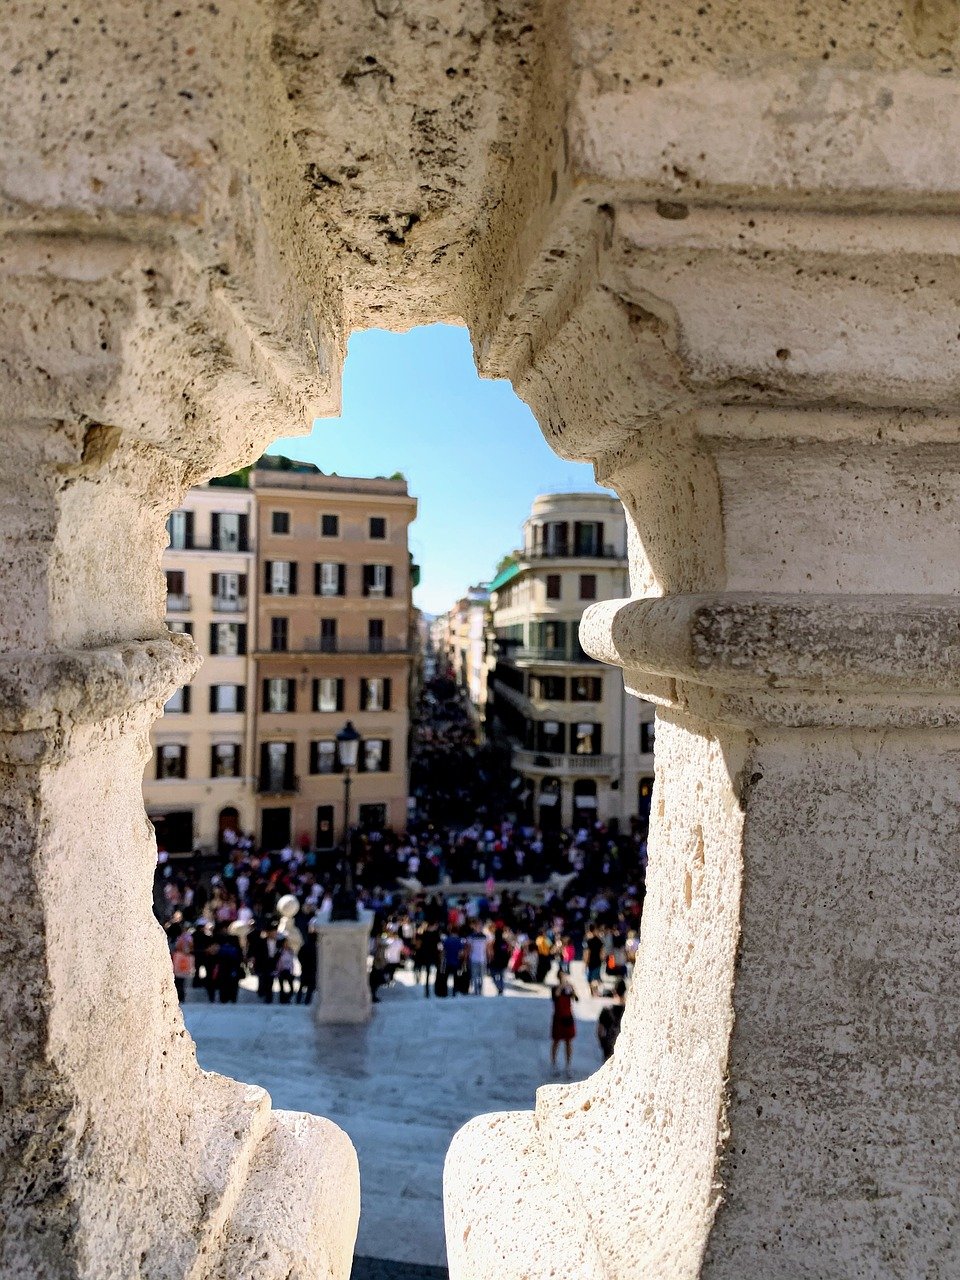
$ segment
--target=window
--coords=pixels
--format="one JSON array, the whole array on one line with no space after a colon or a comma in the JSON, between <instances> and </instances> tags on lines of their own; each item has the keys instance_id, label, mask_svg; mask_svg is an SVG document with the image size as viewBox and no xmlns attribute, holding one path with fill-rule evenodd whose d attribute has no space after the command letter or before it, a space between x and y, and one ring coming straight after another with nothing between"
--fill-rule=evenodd
<instances>
[{"instance_id":1,"label":"window","mask_svg":"<svg viewBox=\"0 0 960 1280\"><path fill-rule=\"evenodd\" d=\"M571 688L571 696L573 701L588 702L599 702L602 698L602 677L591 677L579 676L573 678Z\"/></svg>"},{"instance_id":2,"label":"window","mask_svg":"<svg viewBox=\"0 0 960 1280\"><path fill-rule=\"evenodd\" d=\"M194 544L194 512L179 510L171 513L167 523L169 538L169 545L171 549L192 549Z\"/></svg>"},{"instance_id":3,"label":"window","mask_svg":"<svg viewBox=\"0 0 960 1280\"><path fill-rule=\"evenodd\" d=\"M360 684L360 711L384 711L390 709L391 699L391 679L382 677L362 678Z\"/></svg>"},{"instance_id":4,"label":"window","mask_svg":"<svg viewBox=\"0 0 960 1280\"><path fill-rule=\"evenodd\" d=\"M236 512L212 513L211 520L211 544L214 549L225 552L244 552L248 550L248 515Z\"/></svg>"},{"instance_id":5,"label":"window","mask_svg":"<svg viewBox=\"0 0 960 1280\"><path fill-rule=\"evenodd\" d=\"M600 724L584 722L578 722L575 727L575 753L582 755L595 755L601 752L601 728Z\"/></svg>"},{"instance_id":6,"label":"window","mask_svg":"<svg viewBox=\"0 0 960 1280\"><path fill-rule=\"evenodd\" d=\"M332 677L326 677L313 680L313 711L326 712L342 711L344 707L344 680Z\"/></svg>"},{"instance_id":7,"label":"window","mask_svg":"<svg viewBox=\"0 0 960 1280\"><path fill-rule=\"evenodd\" d=\"M294 744L290 742L268 742L261 745L260 791L270 793L278 793L292 791L296 788L296 780L294 776Z\"/></svg>"},{"instance_id":8,"label":"window","mask_svg":"<svg viewBox=\"0 0 960 1280\"><path fill-rule=\"evenodd\" d=\"M241 772L241 749L239 744L229 743L214 743L211 749L211 777L215 778L234 777L239 777Z\"/></svg>"},{"instance_id":9,"label":"window","mask_svg":"<svg viewBox=\"0 0 960 1280\"><path fill-rule=\"evenodd\" d=\"M338 761L335 740L330 739L310 742L310 774L333 774L341 771Z\"/></svg>"},{"instance_id":10,"label":"window","mask_svg":"<svg viewBox=\"0 0 960 1280\"><path fill-rule=\"evenodd\" d=\"M369 535L370 539L382 540L386 538L386 518L375 516L369 518Z\"/></svg>"},{"instance_id":11,"label":"window","mask_svg":"<svg viewBox=\"0 0 960 1280\"><path fill-rule=\"evenodd\" d=\"M364 803L359 805L358 813L359 825L364 831L373 831L382 830L386 827L387 817L387 809L385 804L379 803Z\"/></svg>"},{"instance_id":12,"label":"window","mask_svg":"<svg viewBox=\"0 0 960 1280\"><path fill-rule=\"evenodd\" d=\"M582 600L595 600L597 595L597 580L595 574L581 574L579 577L579 598Z\"/></svg>"},{"instance_id":13,"label":"window","mask_svg":"<svg viewBox=\"0 0 960 1280\"><path fill-rule=\"evenodd\" d=\"M321 514L321 536L326 537L339 537L339 517L335 514Z\"/></svg>"},{"instance_id":14,"label":"window","mask_svg":"<svg viewBox=\"0 0 960 1280\"><path fill-rule=\"evenodd\" d=\"M297 591L297 566L295 562L281 561L265 561L264 589L266 594L281 595L295 595Z\"/></svg>"},{"instance_id":15,"label":"window","mask_svg":"<svg viewBox=\"0 0 960 1280\"><path fill-rule=\"evenodd\" d=\"M640 728L640 750L641 754L650 754L654 752L655 746L655 722L649 722L641 723Z\"/></svg>"},{"instance_id":16,"label":"window","mask_svg":"<svg viewBox=\"0 0 960 1280\"><path fill-rule=\"evenodd\" d=\"M553 753L564 753L566 744L566 730L564 725L555 721L544 721L536 723L535 744L535 750Z\"/></svg>"},{"instance_id":17,"label":"window","mask_svg":"<svg viewBox=\"0 0 960 1280\"><path fill-rule=\"evenodd\" d=\"M363 595L369 597L391 597L393 593L393 570L392 566L381 564L369 564L363 566Z\"/></svg>"},{"instance_id":18,"label":"window","mask_svg":"<svg viewBox=\"0 0 960 1280\"><path fill-rule=\"evenodd\" d=\"M358 762L359 772L389 772L390 766L390 740L378 739L364 739L361 745Z\"/></svg>"},{"instance_id":19,"label":"window","mask_svg":"<svg viewBox=\"0 0 960 1280\"><path fill-rule=\"evenodd\" d=\"M211 594L213 598L213 609L219 611L236 611L246 605L247 579L245 574L234 572L218 572L211 575Z\"/></svg>"},{"instance_id":20,"label":"window","mask_svg":"<svg viewBox=\"0 0 960 1280\"><path fill-rule=\"evenodd\" d=\"M560 522L548 522L543 527L543 541L545 555L553 557L564 556L568 555L568 524L565 520Z\"/></svg>"},{"instance_id":21,"label":"window","mask_svg":"<svg viewBox=\"0 0 960 1280\"><path fill-rule=\"evenodd\" d=\"M384 623L383 619L368 619L368 650L371 652L382 652L384 648Z\"/></svg>"},{"instance_id":22,"label":"window","mask_svg":"<svg viewBox=\"0 0 960 1280\"><path fill-rule=\"evenodd\" d=\"M603 547L604 525L600 522L588 521L578 522L574 523L574 554L578 556L596 557L603 555Z\"/></svg>"},{"instance_id":23,"label":"window","mask_svg":"<svg viewBox=\"0 0 960 1280\"><path fill-rule=\"evenodd\" d=\"M187 747L182 744L162 744L157 748L156 763L156 776L158 780L174 778L181 779L186 778L187 764Z\"/></svg>"},{"instance_id":24,"label":"window","mask_svg":"<svg viewBox=\"0 0 960 1280\"><path fill-rule=\"evenodd\" d=\"M193 625L192 621L176 620L167 621L168 630L173 633L184 634L193 637Z\"/></svg>"},{"instance_id":25,"label":"window","mask_svg":"<svg viewBox=\"0 0 960 1280\"><path fill-rule=\"evenodd\" d=\"M566 645L566 623L561 621L542 623L543 646L547 651L564 653Z\"/></svg>"},{"instance_id":26,"label":"window","mask_svg":"<svg viewBox=\"0 0 960 1280\"><path fill-rule=\"evenodd\" d=\"M546 578L546 599L557 600L561 599L561 574L548 574Z\"/></svg>"},{"instance_id":27,"label":"window","mask_svg":"<svg viewBox=\"0 0 960 1280\"><path fill-rule=\"evenodd\" d=\"M288 651L288 617L273 617L270 624L271 628L271 650L277 652Z\"/></svg>"},{"instance_id":28,"label":"window","mask_svg":"<svg viewBox=\"0 0 960 1280\"><path fill-rule=\"evenodd\" d=\"M167 595L183 596L185 592L185 575L182 571L176 570L168 570L165 574Z\"/></svg>"},{"instance_id":29,"label":"window","mask_svg":"<svg viewBox=\"0 0 960 1280\"><path fill-rule=\"evenodd\" d=\"M566 678L559 676L532 676L531 681L531 694L536 700L557 701L562 701L566 699Z\"/></svg>"},{"instance_id":30,"label":"window","mask_svg":"<svg viewBox=\"0 0 960 1280\"><path fill-rule=\"evenodd\" d=\"M210 625L210 654L216 656L235 656L244 654L246 650L246 625L232 622L215 622Z\"/></svg>"},{"instance_id":31,"label":"window","mask_svg":"<svg viewBox=\"0 0 960 1280\"><path fill-rule=\"evenodd\" d=\"M216 684L210 686L210 712L235 713L244 712L246 690L243 685L231 684Z\"/></svg>"},{"instance_id":32,"label":"window","mask_svg":"<svg viewBox=\"0 0 960 1280\"><path fill-rule=\"evenodd\" d=\"M266 678L263 682L263 700L262 707L265 712L280 713L295 712L295 680L287 678Z\"/></svg>"},{"instance_id":33,"label":"window","mask_svg":"<svg viewBox=\"0 0 960 1280\"><path fill-rule=\"evenodd\" d=\"M184 686L174 692L164 705L164 713L188 713L190 709L190 686Z\"/></svg>"},{"instance_id":34,"label":"window","mask_svg":"<svg viewBox=\"0 0 960 1280\"><path fill-rule=\"evenodd\" d=\"M337 632L337 620L334 618L321 618L320 623L320 652L336 652L338 643Z\"/></svg>"},{"instance_id":35,"label":"window","mask_svg":"<svg viewBox=\"0 0 960 1280\"><path fill-rule=\"evenodd\" d=\"M287 535L290 531L290 514L286 511L273 511L271 514L271 533L277 535Z\"/></svg>"},{"instance_id":36,"label":"window","mask_svg":"<svg viewBox=\"0 0 960 1280\"><path fill-rule=\"evenodd\" d=\"M346 576L346 565L333 562L323 562L314 565L314 591L316 595L327 597L345 596Z\"/></svg>"}]
</instances>

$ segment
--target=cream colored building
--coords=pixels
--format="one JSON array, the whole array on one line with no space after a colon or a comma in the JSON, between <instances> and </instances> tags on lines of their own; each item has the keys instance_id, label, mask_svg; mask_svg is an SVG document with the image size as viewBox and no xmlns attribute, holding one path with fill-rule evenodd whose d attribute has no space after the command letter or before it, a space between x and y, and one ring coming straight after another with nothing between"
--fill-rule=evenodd
<instances>
[{"instance_id":1,"label":"cream colored building","mask_svg":"<svg viewBox=\"0 0 960 1280\"><path fill-rule=\"evenodd\" d=\"M626 694L620 673L604 668L582 650L577 629L584 609L592 602L629 596L625 517L620 502L603 494L576 493L538 496L524 525L523 545L514 564L505 568L489 586L495 649L489 681L488 726L495 725L514 745L513 764L527 782L523 797L527 816L543 828L577 826L611 818L625 822L635 815L648 816L653 773L654 707Z\"/></svg>"},{"instance_id":2,"label":"cream colored building","mask_svg":"<svg viewBox=\"0 0 960 1280\"><path fill-rule=\"evenodd\" d=\"M192 488L168 520L169 546L163 557L168 629L191 635L205 661L195 680L172 695L152 731L153 756L144 774L144 798L148 814L157 828L158 845L174 853L216 846L225 827L251 830L254 819L254 799L250 701L247 694L252 669L254 541L253 497L249 490L212 484Z\"/></svg>"},{"instance_id":3,"label":"cream colored building","mask_svg":"<svg viewBox=\"0 0 960 1280\"><path fill-rule=\"evenodd\" d=\"M445 655L453 669L457 681L467 696L470 706L478 717L482 716L487 699L486 616L490 596L486 586L479 584L469 588L465 595L444 615L443 642Z\"/></svg>"}]
</instances>

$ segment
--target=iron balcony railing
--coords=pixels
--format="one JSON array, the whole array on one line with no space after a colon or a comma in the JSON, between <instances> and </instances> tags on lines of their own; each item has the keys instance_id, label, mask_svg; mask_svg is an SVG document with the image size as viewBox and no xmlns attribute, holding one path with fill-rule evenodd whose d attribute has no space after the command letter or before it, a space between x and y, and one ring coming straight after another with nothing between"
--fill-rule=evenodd
<instances>
[{"instance_id":1,"label":"iron balcony railing","mask_svg":"<svg viewBox=\"0 0 960 1280\"><path fill-rule=\"evenodd\" d=\"M612 544L589 544L559 543L552 546L535 545L525 550L524 554L527 559L626 559L625 552Z\"/></svg>"},{"instance_id":2,"label":"iron balcony railing","mask_svg":"<svg viewBox=\"0 0 960 1280\"><path fill-rule=\"evenodd\" d=\"M183 593L168 593L167 597L166 606L168 612L182 612L189 611L191 607L191 598L189 594Z\"/></svg>"},{"instance_id":3,"label":"iron balcony railing","mask_svg":"<svg viewBox=\"0 0 960 1280\"><path fill-rule=\"evenodd\" d=\"M216 612L246 612L247 608L247 597L241 597L235 598L219 596L212 597L212 609Z\"/></svg>"},{"instance_id":4,"label":"iron balcony railing","mask_svg":"<svg viewBox=\"0 0 960 1280\"><path fill-rule=\"evenodd\" d=\"M294 794L300 792L300 778L296 775L286 775L282 777L268 775L259 777L257 781L257 791L261 794L277 795Z\"/></svg>"},{"instance_id":5,"label":"iron balcony railing","mask_svg":"<svg viewBox=\"0 0 960 1280\"><path fill-rule=\"evenodd\" d=\"M409 654L411 650L408 642L401 639L344 639L324 637L307 637L301 648L305 652L334 653L342 655L387 654Z\"/></svg>"}]
</instances>

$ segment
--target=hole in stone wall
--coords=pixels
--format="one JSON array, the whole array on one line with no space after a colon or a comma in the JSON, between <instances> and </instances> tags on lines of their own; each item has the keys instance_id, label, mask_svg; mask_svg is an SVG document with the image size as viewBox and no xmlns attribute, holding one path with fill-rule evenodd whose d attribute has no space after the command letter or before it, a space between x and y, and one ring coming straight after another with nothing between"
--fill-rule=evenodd
<instances>
[{"instance_id":1,"label":"hole in stone wall","mask_svg":"<svg viewBox=\"0 0 960 1280\"><path fill-rule=\"evenodd\" d=\"M510 385L477 377L466 329L431 325L400 335L371 331L353 336L344 373L342 419L319 421L310 436L278 441L258 466L192 491L171 518L167 553L168 625L191 633L205 660L189 691L176 694L156 727L144 795L162 848L156 888L201 1065L266 1087L276 1107L315 1112L343 1126L359 1152L363 1195L358 1255L439 1268L444 1262L440 1167L453 1132L476 1113L533 1106L536 1087L565 1073L572 1026L571 1075L586 1078L603 1060L596 1019L618 1027L614 985L629 974L642 909L646 829L651 803L653 733L639 702L625 694L620 673L591 661L579 645L577 622L588 603L629 594L623 509L584 466L558 459ZM568 968L579 1001L551 997ZM341 925L359 894L360 926ZM339 981L324 986L323 956ZM332 1011L348 1024L317 1022Z\"/></svg>"}]
</instances>

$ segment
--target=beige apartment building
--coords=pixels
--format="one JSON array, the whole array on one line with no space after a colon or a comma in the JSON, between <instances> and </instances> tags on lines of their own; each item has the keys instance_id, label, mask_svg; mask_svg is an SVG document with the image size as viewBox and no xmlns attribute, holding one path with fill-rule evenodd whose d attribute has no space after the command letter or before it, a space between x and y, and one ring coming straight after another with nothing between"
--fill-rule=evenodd
<instances>
[{"instance_id":1,"label":"beige apartment building","mask_svg":"<svg viewBox=\"0 0 960 1280\"><path fill-rule=\"evenodd\" d=\"M253 497L249 489L210 485L194 487L168 521L169 544L163 562L167 586L167 625L172 631L190 633L205 659L193 682L171 696L152 733L153 756L144 773L144 801L156 829L158 846L172 852L186 852L197 846L215 846L224 828L252 829L256 817L250 703L247 692L250 683L253 628L254 536Z\"/></svg>"},{"instance_id":2,"label":"beige apartment building","mask_svg":"<svg viewBox=\"0 0 960 1280\"><path fill-rule=\"evenodd\" d=\"M292 840L329 848L341 839L347 822L367 828L404 827L407 818L409 703L414 644L412 603L413 569L408 549L408 528L418 509L403 480L342 478L303 471L255 470L251 477L257 524L258 569L253 703L258 835L265 847L277 848ZM357 769L351 779L350 814L345 813L345 789L337 755L336 736L349 720L361 735Z\"/></svg>"},{"instance_id":3,"label":"beige apartment building","mask_svg":"<svg viewBox=\"0 0 960 1280\"><path fill-rule=\"evenodd\" d=\"M648 817L653 777L654 707L625 693L621 672L598 665L580 646L578 628L583 611L592 601L629 596L625 517L620 501L599 492L537 496L524 526L523 545L513 563L490 584L491 614L496 649L489 678L488 727L494 723L513 745L513 764L526 781L523 798L526 817L547 829L615 818L623 824L635 816Z\"/></svg>"}]
</instances>

